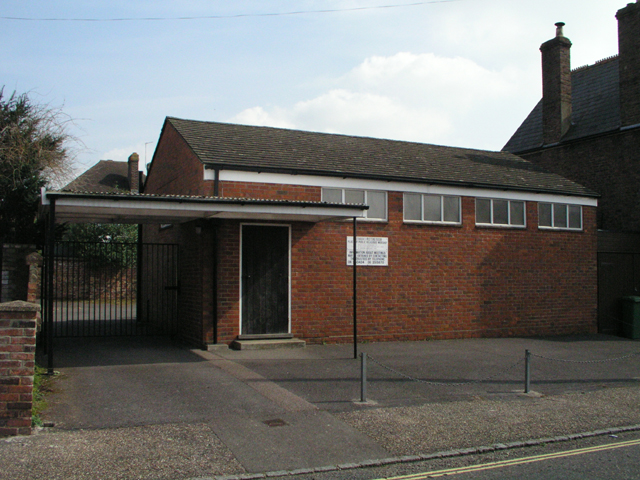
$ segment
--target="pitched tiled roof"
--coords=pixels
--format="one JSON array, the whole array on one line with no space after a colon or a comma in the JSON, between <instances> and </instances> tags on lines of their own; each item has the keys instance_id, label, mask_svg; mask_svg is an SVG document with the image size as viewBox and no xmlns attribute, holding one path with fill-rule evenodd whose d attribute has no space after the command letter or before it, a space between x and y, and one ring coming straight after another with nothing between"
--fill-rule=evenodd
<instances>
[{"instance_id":1,"label":"pitched tiled roof","mask_svg":"<svg viewBox=\"0 0 640 480\"><path fill-rule=\"evenodd\" d=\"M351 177L473 187L546 192L573 195L596 196L593 192L571 181L552 173L510 153L457 148L411 142L273 128L188 120L169 117L166 121L176 129L204 165L212 168L235 169L253 171Z\"/></svg>"},{"instance_id":2,"label":"pitched tiled roof","mask_svg":"<svg viewBox=\"0 0 640 480\"><path fill-rule=\"evenodd\" d=\"M620 120L619 91L619 58L615 56L592 65L574 70L571 75L572 85L572 112L571 119L572 125L561 141L569 141L618 129L621 124ZM503 150L514 153L518 153L543 147L542 108L542 99L532 111L505 146Z\"/></svg>"},{"instance_id":3,"label":"pitched tiled roof","mask_svg":"<svg viewBox=\"0 0 640 480\"><path fill-rule=\"evenodd\" d=\"M83 173L60 190L64 191L83 192L89 191L100 193L108 193L127 192L130 190L128 176L128 163L110 160L100 160L98 163Z\"/></svg>"}]
</instances>

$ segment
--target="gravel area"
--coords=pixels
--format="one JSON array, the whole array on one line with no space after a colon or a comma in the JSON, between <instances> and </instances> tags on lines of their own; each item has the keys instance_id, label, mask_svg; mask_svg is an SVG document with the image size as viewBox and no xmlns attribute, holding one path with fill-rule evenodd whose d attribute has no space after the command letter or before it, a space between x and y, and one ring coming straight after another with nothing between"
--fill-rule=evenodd
<instances>
[{"instance_id":1,"label":"gravel area","mask_svg":"<svg viewBox=\"0 0 640 480\"><path fill-rule=\"evenodd\" d=\"M430 453L446 450L571 434L640 423L640 387L623 388L608 388L597 391L549 396L519 395L519 399L508 402L477 397L467 401L432 403L419 406L383 408L340 413L336 416L356 429L368 435L384 448L396 455L410 455Z\"/></svg>"},{"instance_id":2,"label":"gravel area","mask_svg":"<svg viewBox=\"0 0 640 480\"><path fill-rule=\"evenodd\" d=\"M173 479L234 474L240 474L245 471L228 449L217 437L207 424L170 424L125 428L89 430L57 431L47 428L36 435L0 439L0 479L22 480L57 479Z\"/></svg>"}]
</instances>

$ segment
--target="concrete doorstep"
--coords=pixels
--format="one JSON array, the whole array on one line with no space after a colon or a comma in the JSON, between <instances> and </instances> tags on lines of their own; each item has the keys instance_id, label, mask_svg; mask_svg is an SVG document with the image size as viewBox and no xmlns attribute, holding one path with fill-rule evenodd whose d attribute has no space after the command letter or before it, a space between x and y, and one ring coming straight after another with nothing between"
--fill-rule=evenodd
<instances>
[{"instance_id":1,"label":"concrete doorstep","mask_svg":"<svg viewBox=\"0 0 640 480\"><path fill-rule=\"evenodd\" d=\"M284 349L303 348L306 346L306 342L302 340L294 338L290 338L288 339L275 339L253 340L246 340L236 339L231 343L230 348L234 350L263 350Z\"/></svg>"}]
</instances>

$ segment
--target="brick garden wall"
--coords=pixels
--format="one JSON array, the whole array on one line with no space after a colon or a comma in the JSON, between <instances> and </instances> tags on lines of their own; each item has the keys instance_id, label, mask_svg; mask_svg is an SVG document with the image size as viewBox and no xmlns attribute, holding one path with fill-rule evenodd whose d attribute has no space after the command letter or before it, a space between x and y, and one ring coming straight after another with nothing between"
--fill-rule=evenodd
<instances>
[{"instance_id":1,"label":"brick garden wall","mask_svg":"<svg viewBox=\"0 0 640 480\"><path fill-rule=\"evenodd\" d=\"M137 277L135 267L121 268L110 266L98 267L76 258L67 259L63 258L56 258L54 269L54 299L59 300L87 300L91 299L109 300L118 299L122 297L133 298L136 291Z\"/></svg>"},{"instance_id":2,"label":"brick garden wall","mask_svg":"<svg viewBox=\"0 0 640 480\"><path fill-rule=\"evenodd\" d=\"M7 435L26 435L31 433L31 415L33 399L33 383L35 368L36 317L40 306L22 301L15 301L0 304L0 436Z\"/></svg>"}]
</instances>

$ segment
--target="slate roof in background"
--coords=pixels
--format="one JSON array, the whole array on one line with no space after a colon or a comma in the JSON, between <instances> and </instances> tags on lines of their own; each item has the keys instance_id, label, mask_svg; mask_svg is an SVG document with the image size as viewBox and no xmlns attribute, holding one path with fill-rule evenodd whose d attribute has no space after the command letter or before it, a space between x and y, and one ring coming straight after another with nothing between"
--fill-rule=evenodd
<instances>
[{"instance_id":1,"label":"slate roof in background","mask_svg":"<svg viewBox=\"0 0 640 480\"><path fill-rule=\"evenodd\" d=\"M60 190L62 191L108 193L129 192L128 167L128 162L122 162L110 160L100 160L98 163L83 173Z\"/></svg>"},{"instance_id":2,"label":"slate roof in background","mask_svg":"<svg viewBox=\"0 0 640 480\"><path fill-rule=\"evenodd\" d=\"M572 84L572 125L562 141L569 141L615 130L620 127L619 82L619 65L618 56L614 56L591 65L573 70L571 74ZM539 102L504 147L503 150L514 153L519 153L543 147L542 114L542 100Z\"/></svg>"},{"instance_id":3,"label":"slate roof in background","mask_svg":"<svg viewBox=\"0 0 640 480\"><path fill-rule=\"evenodd\" d=\"M546 171L523 159L507 152L495 152L400 141L274 128L188 120L168 117L166 121L174 127L205 166L239 170L363 178L473 187L542 192L586 196L597 196L594 192L560 176Z\"/></svg>"}]
</instances>

